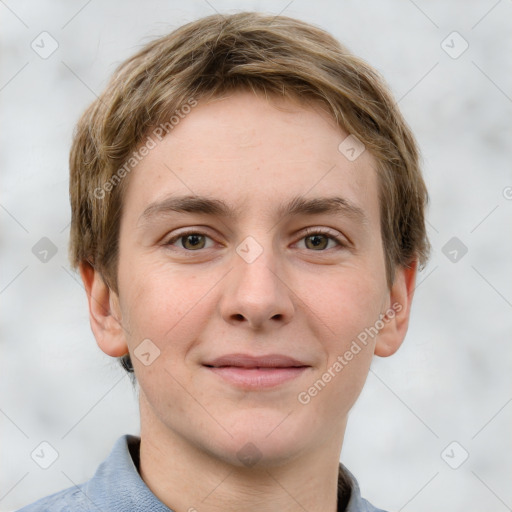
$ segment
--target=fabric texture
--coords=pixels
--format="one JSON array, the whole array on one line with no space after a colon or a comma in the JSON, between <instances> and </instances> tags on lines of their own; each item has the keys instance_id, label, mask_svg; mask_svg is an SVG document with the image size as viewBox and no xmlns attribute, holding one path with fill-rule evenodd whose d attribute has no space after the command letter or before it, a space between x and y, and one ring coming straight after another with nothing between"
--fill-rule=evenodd
<instances>
[{"instance_id":1,"label":"fabric texture","mask_svg":"<svg viewBox=\"0 0 512 512\"><path fill-rule=\"evenodd\" d=\"M127 434L120 437L116 442L110 454L100 465L91 479L77 486L68 488L41 499L18 510L20 512L125 512L132 510L158 512L173 512L154 495L141 478L138 471L140 441L139 437ZM374 507L361 497L358 484L354 476L340 462L340 467L338 483L338 512L386 512Z\"/></svg>"}]
</instances>

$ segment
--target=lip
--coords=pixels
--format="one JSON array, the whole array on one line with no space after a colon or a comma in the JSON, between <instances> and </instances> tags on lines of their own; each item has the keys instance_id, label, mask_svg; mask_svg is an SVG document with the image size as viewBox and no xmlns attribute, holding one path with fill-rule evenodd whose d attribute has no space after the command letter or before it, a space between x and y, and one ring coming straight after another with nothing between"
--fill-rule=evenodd
<instances>
[{"instance_id":1,"label":"lip","mask_svg":"<svg viewBox=\"0 0 512 512\"><path fill-rule=\"evenodd\" d=\"M203 364L205 368L220 377L225 381L232 385L248 390L266 389L278 386L298 377L311 366L290 357L279 354L271 354L263 356L253 356L245 354L230 354L218 358Z\"/></svg>"},{"instance_id":2,"label":"lip","mask_svg":"<svg viewBox=\"0 0 512 512\"><path fill-rule=\"evenodd\" d=\"M271 354L260 356L255 356L239 353L234 354L228 354L203 363L205 366L216 367L224 367L255 368L282 368L305 367L310 366L303 362L298 360L281 354Z\"/></svg>"}]
</instances>

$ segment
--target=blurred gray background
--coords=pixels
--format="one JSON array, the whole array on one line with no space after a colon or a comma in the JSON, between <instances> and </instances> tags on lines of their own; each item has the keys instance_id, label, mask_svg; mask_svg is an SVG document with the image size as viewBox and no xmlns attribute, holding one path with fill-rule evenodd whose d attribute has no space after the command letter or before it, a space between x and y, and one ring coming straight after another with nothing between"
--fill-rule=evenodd
<instances>
[{"instance_id":1,"label":"blurred gray background","mask_svg":"<svg viewBox=\"0 0 512 512\"><path fill-rule=\"evenodd\" d=\"M82 111L104 87L114 68L148 41L200 16L251 9L297 17L326 29L379 70L388 81L421 146L431 201L428 218L433 252L429 265L419 276L409 335L399 352L391 358L374 360L367 384L351 415L341 459L358 479L365 497L384 509L403 511L512 511L512 346L512 177L511 168L512 82L512 0L447 1L405 0L363 1L245 1L75 0L71 1L1 0L0 5L0 52L1 174L0 209L2 262L0 276L2 370L0 376L1 473L0 478L0 511L10 511L46 495L89 479L122 433L139 434L138 405L128 379L114 361L99 350L89 327L86 297L78 276L69 271L67 248L70 213L68 202L68 154L73 127ZM45 470L31 456L46 441L58 452L58 459ZM40 247L55 247L42 255Z\"/></svg>"}]
</instances>

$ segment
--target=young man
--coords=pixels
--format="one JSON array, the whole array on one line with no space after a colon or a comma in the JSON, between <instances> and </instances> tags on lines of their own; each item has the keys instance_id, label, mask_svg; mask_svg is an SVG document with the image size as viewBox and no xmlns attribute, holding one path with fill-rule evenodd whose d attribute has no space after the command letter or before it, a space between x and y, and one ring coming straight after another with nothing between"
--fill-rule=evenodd
<instances>
[{"instance_id":1,"label":"young man","mask_svg":"<svg viewBox=\"0 0 512 512\"><path fill-rule=\"evenodd\" d=\"M416 143L379 75L323 31L291 18L244 13L226 16L216 15L193 22L151 43L119 67L104 93L90 106L78 124L71 153L70 189L72 214L70 254L73 266L80 270L89 301L91 326L100 349L119 359L139 385L141 437L124 435L90 481L35 502L23 511L99 510L104 511L148 510L199 511L348 511L377 510L361 497L356 480L339 461L348 414L363 387L373 355L389 356L398 349L406 334L417 269L426 261L428 250L424 218L427 194L419 167Z\"/></svg>"}]
</instances>

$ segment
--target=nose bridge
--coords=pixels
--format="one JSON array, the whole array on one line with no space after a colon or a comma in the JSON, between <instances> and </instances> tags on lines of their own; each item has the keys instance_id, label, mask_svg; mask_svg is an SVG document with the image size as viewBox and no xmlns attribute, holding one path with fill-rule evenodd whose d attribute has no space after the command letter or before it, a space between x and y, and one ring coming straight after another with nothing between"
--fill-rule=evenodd
<instances>
[{"instance_id":1,"label":"nose bridge","mask_svg":"<svg viewBox=\"0 0 512 512\"><path fill-rule=\"evenodd\" d=\"M246 237L236 248L236 252L233 256L234 269L230 274L230 290L224 297L222 313L227 321L240 321L244 320L253 326L262 325L271 320L289 321L293 313L293 302L290 297L290 293L279 274L282 267L279 256L274 249L271 238L268 233L258 236L262 243L252 236Z\"/></svg>"},{"instance_id":2,"label":"nose bridge","mask_svg":"<svg viewBox=\"0 0 512 512\"><path fill-rule=\"evenodd\" d=\"M277 273L277 268L281 266L276 260L277 256L272 245L271 236L264 237L260 235L261 244L254 236L247 236L236 248L235 269L235 275L238 282L237 288L253 296L253 300L263 303L274 295L279 287Z\"/></svg>"}]
</instances>

